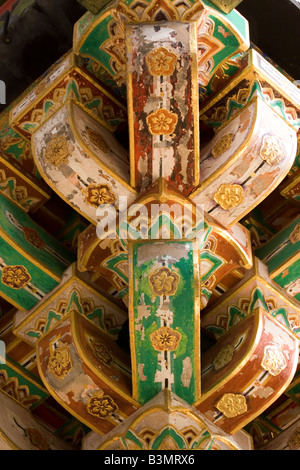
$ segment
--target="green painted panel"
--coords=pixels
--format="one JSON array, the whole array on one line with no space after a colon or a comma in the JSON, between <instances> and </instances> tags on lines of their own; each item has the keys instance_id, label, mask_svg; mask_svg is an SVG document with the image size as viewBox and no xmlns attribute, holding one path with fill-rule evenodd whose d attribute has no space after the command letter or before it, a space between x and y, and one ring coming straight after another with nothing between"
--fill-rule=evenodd
<instances>
[{"instance_id":1,"label":"green painted panel","mask_svg":"<svg viewBox=\"0 0 300 470\"><path fill-rule=\"evenodd\" d=\"M24 310L28 310L34 307L41 298L42 298L56 286L58 285L58 282L49 275L44 272L37 266L31 262L17 251L2 238L0 236L0 265L1 263L0 295L1 295L14 305ZM23 278L19 282L19 287L11 287L5 284L4 269L7 266L21 266L22 268L23 275L27 273L30 277L28 284L27 282L28 278ZM18 272L15 272L15 277L18 277Z\"/></svg>"},{"instance_id":2,"label":"green painted panel","mask_svg":"<svg viewBox=\"0 0 300 470\"><path fill-rule=\"evenodd\" d=\"M299 252L300 248L300 238L298 241L294 240L291 240L293 231L300 222L300 217L297 217L287 226L279 232L272 237L267 243L260 248L255 251L255 255L263 261L268 267L270 273L271 273L285 264L289 259Z\"/></svg>"},{"instance_id":3,"label":"green painted panel","mask_svg":"<svg viewBox=\"0 0 300 470\"><path fill-rule=\"evenodd\" d=\"M75 255L67 250L63 244L57 241L31 219L28 215L12 202L4 196L0 194L0 226L3 233L17 245L28 253L30 259L36 259L42 265L52 271L55 275L60 276L71 263L75 261Z\"/></svg>"},{"instance_id":4,"label":"green painted panel","mask_svg":"<svg viewBox=\"0 0 300 470\"><path fill-rule=\"evenodd\" d=\"M31 373L18 364L16 364L14 368L14 362L8 356L6 364L0 364L0 373L3 381L7 380L9 382L14 383L14 389L17 393L19 387L22 388L22 393L18 396L22 397L22 404L31 408L32 409L39 405L42 401L48 398L49 394L41 382L39 385L39 377L31 377ZM13 398L17 398L17 396Z\"/></svg>"},{"instance_id":5,"label":"green painted panel","mask_svg":"<svg viewBox=\"0 0 300 470\"><path fill-rule=\"evenodd\" d=\"M202 3L208 6L209 7L214 9L220 13L230 22L236 27L239 32L244 38L246 41L249 35L248 24L248 23L246 19L235 9L233 9L230 13L226 14L219 9L214 3L208 0L202 0Z\"/></svg>"},{"instance_id":6,"label":"green painted panel","mask_svg":"<svg viewBox=\"0 0 300 470\"><path fill-rule=\"evenodd\" d=\"M194 242L190 241L172 241L154 242L134 244L132 250L132 286L129 290L133 300L133 317L131 321L131 335L135 335L131 345L135 359L136 371L135 377L137 398L140 403L145 403L153 397L163 389L167 388L189 403L194 403L199 393L200 360L199 291L198 267L195 262ZM161 290L155 288L161 284ZM168 290L168 283L173 290Z\"/></svg>"},{"instance_id":7,"label":"green painted panel","mask_svg":"<svg viewBox=\"0 0 300 470\"><path fill-rule=\"evenodd\" d=\"M36 178L41 179L39 174L36 169L31 150L30 143L25 140L21 135L16 132L10 127L9 120L9 113L11 106L4 111L0 115L0 140L2 151L3 152L10 157L16 160L23 166L25 171L27 171L35 176ZM28 93L33 86L33 85L27 89Z\"/></svg>"}]
</instances>

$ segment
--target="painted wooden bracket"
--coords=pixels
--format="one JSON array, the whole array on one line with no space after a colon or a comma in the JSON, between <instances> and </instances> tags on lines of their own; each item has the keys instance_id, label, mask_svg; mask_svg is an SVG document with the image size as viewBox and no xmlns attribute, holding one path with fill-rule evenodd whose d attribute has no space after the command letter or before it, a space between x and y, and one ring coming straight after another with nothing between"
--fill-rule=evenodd
<instances>
[{"instance_id":1,"label":"painted wooden bracket","mask_svg":"<svg viewBox=\"0 0 300 470\"><path fill-rule=\"evenodd\" d=\"M27 370L31 370L28 376L32 378L32 374L35 374L37 378L38 376L37 370L35 368L36 360L35 347L26 343L19 338L16 337L13 332L13 326L14 316L17 311L17 308L12 308L1 317L0 324L0 339L4 342L5 346L6 364L9 366L10 359L16 368L16 363L22 364L22 369L21 380L17 379L20 382L21 390L24 383L24 371L26 371L25 375L27 376ZM9 369L2 372L2 380L9 383L12 376ZM28 387L26 387L25 394L23 390L19 395L22 401L23 398L27 399ZM13 377L13 390L18 390L18 385ZM40 395L35 390L32 395ZM14 374L19 377L21 375L16 373Z\"/></svg>"},{"instance_id":2,"label":"painted wooden bracket","mask_svg":"<svg viewBox=\"0 0 300 470\"><path fill-rule=\"evenodd\" d=\"M50 199L50 190L44 182L38 179L33 175L29 173L15 160L11 156L1 152L0 155L0 190L6 197L10 199L24 211L30 213L34 212Z\"/></svg>"},{"instance_id":3,"label":"painted wooden bracket","mask_svg":"<svg viewBox=\"0 0 300 470\"><path fill-rule=\"evenodd\" d=\"M32 154L30 143L22 136L13 130L9 123L9 118L10 106L0 116L0 191L16 203L26 212L31 212L37 209L50 199L50 192L48 187L37 173Z\"/></svg>"},{"instance_id":4,"label":"painted wooden bracket","mask_svg":"<svg viewBox=\"0 0 300 470\"><path fill-rule=\"evenodd\" d=\"M192 405L201 395L200 335L200 267L197 240L149 240L129 243L129 324L132 370L133 398L143 405L162 390L168 389Z\"/></svg>"},{"instance_id":5,"label":"painted wooden bracket","mask_svg":"<svg viewBox=\"0 0 300 470\"><path fill-rule=\"evenodd\" d=\"M100 434L105 434L120 424L135 411L139 408L139 404L131 397L131 380L130 359L116 344L114 339L76 311L72 311L36 342L37 360L40 376L46 387L54 398L75 417L90 428Z\"/></svg>"},{"instance_id":6,"label":"painted wooden bracket","mask_svg":"<svg viewBox=\"0 0 300 470\"><path fill-rule=\"evenodd\" d=\"M239 283L244 277L245 273L245 269L240 266L233 270L229 270L220 280L218 278L217 282L210 287L210 280L206 280L206 284L209 289L208 296L207 295L208 301L207 303L204 298L204 305L208 305L210 306L223 295ZM201 289L204 290L205 286L203 285Z\"/></svg>"},{"instance_id":7,"label":"painted wooden bracket","mask_svg":"<svg viewBox=\"0 0 300 470\"><path fill-rule=\"evenodd\" d=\"M4 161L8 159L12 160L13 164L22 168L22 172L31 180L33 174L39 181L43 189L44 184L38 176L32 154L30 143L26 139L11 128L9 121L9 116L10 110L14 103L12 105L3 111L0 116L0 143L1 157L4 156Z\"/></svg>"},{"instance_id":8,"label":"painted wooden bracket","mask_svg":"<svg viewBox=\"0 0 300 470\"><path fill-rule=\"evenodd\" d=\"M83 450L145 450L149 451L178 450L252 450L253 446L251 437L244 431L240 431L233 436L225 433L209 421L192 406L168 390L164 390L133 414L116 429L104 436L98 436L93 432L84 438Z\"/></svg>"},{"instance_id":9,"label":"painted wooden bracket","mask_svg":"<svg viewBox=\"0 0 300 470\"><path fill-rule=\"evenodd\" d=\"M76 307L77 311L116 340L124 323L128 317L128 313L116 305L105 295L99 290L98 286L93 283L88 273L80 273L77 269L76 264L72 264L64 273L61 282L33 308L27 312L19 311L15 312L13 330L14 334L23 341L34 347L38 339L48 332L58 322L72 310Z\"/></svg>"},{"instance_id":10,"label":"painted wooden bracket","mask_svg":"<svg viewBox=\"0 0 300 470\"><path fill-rule=\"evenodd\" d=\"M194 238L200 240L199 249L201 268L201 309L207 305L215 288L226 275L238 268L249 269L252 265L252 251L250 238L248 230L240 224L236 224L231 230L225 230L221 227L210 217L204 213L201 205L197 206L190 199L186 198L176 191L165 180L161 179L148 190L143 193L129 209L127 219L120 224L120 237L125 240L129 238L143 239L178 239L185 238L190 240ZM124 226L124 233L131 236L123 236L122 230ZM122 242L125 249L126 249L126 242Z\"/></svg>"},{"instance_id":11,"label":"painted wooden bracket","mask_svg":"<svg viewBox=\"0 0 300 470\"><path fill-rule=\"evenodd\" d=\"M224 287L220 286L226 278L231 275L231 282L235 282L243 276L246 270L252 269L253 261L250 234L248 230L242 225L237 222L230 230L225 230L216 224L212 224L212 228L200 253L201 291L201 308L203 309L210 305L210 300L214 298L214 294L219 287L224 293Z\"/></svg>"},{"instance_id":12,"label":"painted wooden bracket","mask_svg":"<svg viewBox=\"0 0 300 470\"><path fill-rule=\"evenodd\" d=\"M0 390L1 421L0 426L0 450L71 450L70 446L62 439L58 438L55 434L45 427L32 415L30 411L23 406L6 393Z\"/></svg>"},{"instance_id":13,"label":"painted wooden bracket","mask_svg":"<svg viewBox=\"0 0 300 470\"><path fill-rule=\"evenodd\" d=\"M106 122L107 126L111 132L116 132L127 124L127 112L126 107L106 90L79 66L76 56L72 52L68 52L50 67L45 74L38 79L22 97L20 100L14 103L10 110L9 117L10 126L20 135L27 140L31 141L32 134L49 119L63 104L72 99L91 113L94 117Z\"/></svg>"},{"instance_id":14,"label":"painted wooden bracket","mask_svg":"<svg viewBox=\"0 0 300 470\"><path fill-rule=\"evenodd\" d=\"M128 306L128 255L127 248L119 237L99 239L95 225L91 225L78 236L78 257L77 264L79 272L88 272L93 277L94 282L102 286L108 294L112 295L114 299Z\"/></svg>"},{"instance_id":15,"label":"painted wooden bracket","mask_svg":"<svg viewBox=\"0 0 300 470\"><path fill-rule=\"evenodd\" d=\"M247 317L255 308L260 307L291 331L296 336L300 339L300 312L299 303L291 297L286 295L286 292L271 279L269 275L267 266L255 256L253 266L250 270L246 271L243 279L234 288L226 293L205 312L201 319L201 327L211 334L217 339L227 332L241 320Z\"/></svg>"},{"instance_id":16,"label":"painted wooden bracket","mask_svg":"<svg viewBox=\"0 0 300 470\"><path fill-rule=\"evenodd\" d=\"M217 133L201 152L200 164L201 168L201 185L189 196L196 204L203 204L204 210L226 228L230 228L249 213L277 187L288 173L296 156L297 148L297 130L257 95L247 105L243 107L219 128Z\"/></svg>"},{"instance_id":17,"label":"painted wooden bracket","mask_svg":"<svg viewBox=\"0 0 300 470\"><path fill-rule=\"evenodd\" d=\"M267 242L277 233L290 224L293 220L299 216L299 209L298 205L287 199L280 194L280 185L257 207L249 213L247 217L243 219L243 223L251 232L252 243L255 250L263 245Z\"/></svg>"},{"instance_id":18,"label":"painted wooden bracket","mask_svg":"<svg viewBox=\"0 0 300 470\"><path fill-rule=\"evenodd\" d=\"M0 241L1 255L0 260L1 268L0 295L14 306L22 310L28 310L35 305L60 282L63 273L75 258L74 254L68 251L65 246L50 235L30 218L28 214L6 197L0 193Z\"/></svg>"},{"instance_id":19,"label":"painted wooden bracket","mask_svg":"<svg viewBox=\"0 0 300 470\"><path fill-rule=\"evenodd\" d=\"M49 186L68 204L76 211L92 223L97 224L98 220L97 209L99 205L106 204L118 209L118 195L122 194L127 197L130 204L135 198L137 193L130 185L129 162L128 152L121 146L112 133L107 127L105 122L100 123L86 110L71 100L58 109L32 136L32 151L39 171Z\"/></svg>"},{"instance_id":20,"label":"painted wooden bracket","mask_svg":"<svg viewBox=\"0 0 300 470\"><path fill-rule=\"evenodd\" d=\"M78 269L83 272L89 271L101 276L100 280L109 282L110 286L109 292L117 291L127 306L128 304L128 241L135 239L188 239L197 238L201 241L199 249L201 254L201 303L202 309L206 306L215 288L226 275L238 268L249 269L252 265L252 250L249 232L246 228L239 224L226 231L202 211L202 207L198 207L190 200L177 191L166 180L160 179L144 192L128 207L124 205L115 224L115 237L110 238L104 237L99 240L99 231L92 225L80 234L78 242Z\"/></svg>"},{"instance_id":21,"label":"painted wooden bracket","mask_svg":"<svg viewBox=\"0 0 300 470\"><path fill-rule=\"evenodd\" d=\"M284 196L297 200L297 170L299 166L297 144L300 121L300 91L292 81L254 49L250 48L246 53L239 58L239 70L227 82L223 88L213 95L200 108L200 121L215 131L215 136L201 152L201 184L191 197L200 200L205 199L207 212L212 211L223 224L227 227L247 214L270 194L267 187L273 191L278 188ZM226 198L225 193L235 199L235 205L230 205L229 201L221 206L213 208L219 198ZM225 183L232 186L224 187L218 192L219 187L214 187L218 181L218 172L225 176ZM239 118L244 119L247 114L247 109L252 115L253 128L247 131L246 125L251 123L246 119L244 124L239 123ZM244 131L245 142L235 150L239 165L235 163L234 149ZM258 172L254 162L259 163L262 158L266 163ZM262 120L269 121L272 126L268 129ZM278 125L283 133L273 131ZM273 162L269 159L272 146ZM257 110L254 111L254 101L257 100ZM287 175L289 180L280 186ZM237 133L233 139L233 128ZM252 143L256 137L256 146ZM248 151L248 156L242 154ZM209 185L213 189L209 192ZM247 181L242 178L246 175ZM266 182L271 178L270 184ZM281 164L277 165L280 158ZM276 134L277 139L272 137Z\"/></svg>"},{"instance_id":22,"label":"painted wooden bracket","mask_svg":"<svg viewBox=\"0 0 300 470\"><path fill-rule=\"evenodd\" d=\"M210 419L227 432L232 433L244 426L258 416L284 392L289 389L297 370L299 358L300 312L299 303L290 297L270 279L267 266L255 257L253 268L245 273L244 279L207 310L201 318L201 328L216 339L216 345L203 354L202 380L202 395L197 408ZM228 417L223 411L228 412ZM273 361L269 360L272 355Z\"/></svg>"},{"instance_id":23,"label":"painted wooden bracket","mask_svg":"<svg viewBox=\"0 0 300 470\"><path fill-rule=\"evenodd\" d=\"M0 365L0 388L3 392L8 394L13 397L14 400L18 402L25 408L32 411L36 408L49 397L49 393L37 376L36 377L24 367L19 364L17 364L6 354L5 363Z\"/></svg>"},{"instance_id":24,"label":"painted wooden bracket","mask_svg":"<svg viewBox=\"0 0 300 470\"><path fill-rule=\"evenodd\" d=\"M216 130L230 119L236 112L240 110L250 102L254 96L258 96L267 103L281 116L297 130L299 129L300 121L300 90L293 83L291 78L285 75L272 63L264 57L255 49L252 47L244 53L240 55L238 63L238 71L230 77L223 88L209 98L200 108L200 120L206 125L211 127Z\"/></svg>"},{"instance_id":25,"label":"painted wooden bracket","mask_svg":"<svg viewBox=\"0 0 300 470\"><path fill-rule=\"evenodd\" d=\"M96 16L88 12L75 24L73 50L88 70L104 83L121 95L126 96L125 23L137 23L167 21L177 21L186 22L197 21L198 37L198 80L203 98L212 93L227 76L228 69L232 73L238 69L236 61L227 62L234 56L249 49L249 29L248 22L234 9L228 16L223 13L211 2L203 0L199 1L190 0L179 4L172 0L145 0L137 4L131 0L126 2L121 0L103 9Z\"/></svg>"},{"instance_id":26,"label":"painted wooden bracket","mask_svg":"<svg viewBox=\"0 0 300 470\"><path fill-rule=\"evenodd\" d=\"M296 371L299 357L299 339L287 328L263 308L257 307L248 311L246 316L218 339L217 344L203 354L201 378L202 388L202 395L200 399L194 406L210 420L226 432L233 434L244 427L273 403L285 390L291 382Z\"/></svg>"}]
</instances>

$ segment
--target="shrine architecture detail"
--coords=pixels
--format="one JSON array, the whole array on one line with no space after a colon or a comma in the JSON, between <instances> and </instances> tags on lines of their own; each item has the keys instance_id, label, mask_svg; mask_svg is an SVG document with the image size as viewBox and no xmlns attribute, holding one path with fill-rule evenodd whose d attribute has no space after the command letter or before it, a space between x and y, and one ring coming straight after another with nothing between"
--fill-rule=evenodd
<instances>
[{"instance_id":1,"label":"shrine architecture detail","mask_svg":"<svg viewBox=\"0 0 300 470\"><path fill-rule=\"evenodd\" d=\"M0 114L0 343L5 354L0 360L0 449L39 450L300 450L300 380L299 357L300 321L300 151L300 90L294 80L251 42L248 21L235 9L241 1L201 0L125 0L83 2L87 12L76 22L73 33L73 47Z\"/></svg>"}]
</instances>

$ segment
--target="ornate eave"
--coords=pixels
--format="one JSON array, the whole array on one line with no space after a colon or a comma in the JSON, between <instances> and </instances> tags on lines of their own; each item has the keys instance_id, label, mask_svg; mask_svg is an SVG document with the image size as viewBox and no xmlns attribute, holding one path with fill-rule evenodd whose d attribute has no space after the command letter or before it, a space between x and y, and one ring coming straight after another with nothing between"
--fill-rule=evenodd
<instances>
[{"instance_id":1,"label":"ornate eave","mask_svg":"<svg viewBox=\"0 0 300 470\"><path fill-rule=\"evenodd\" d=\"M235 9L241 1L116 0L112 2L81 0L87 10L73 27L72 47L0 114L0 341L7 355L0 364L0 449L28 450L238 450L299 449L300 230L299 213L299 156L300 90L291 78L252 44L248 20Z\"/></svg>"}]
</instances>

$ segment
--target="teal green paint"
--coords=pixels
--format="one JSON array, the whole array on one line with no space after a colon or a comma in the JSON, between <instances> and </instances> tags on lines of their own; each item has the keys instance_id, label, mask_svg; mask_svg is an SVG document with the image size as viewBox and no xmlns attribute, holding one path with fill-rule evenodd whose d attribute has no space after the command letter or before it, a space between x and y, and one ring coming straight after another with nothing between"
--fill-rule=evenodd
<instances>
[{"instance_id":1,"label":"teal green paint","mask_svg":"<svg viewBox=\"0 0 300 470\"><path fill-rule=\"evenodd\" d=\"M204 233L203 240L201 240L200 248L201 252L205 247L205 245L213 229L213 225L207 225L204 221L203 235ZM202 231L202 230L203 229L199 230L199 236ZM201 225L202 227L202 224Z\"/></svg>"},{"instance_id":2,"label":"teal green paint","mask_svg":"<svg viewBox=\"0 0 300 470\"><path fill-rule=\"evenodd\" d=\"M104 316L104 312L102 308L97 308L92 312L85 316L90 320L93 321L96 319L98 320L99 324L100 327L105 330L106 329L105 325L103 321ZM115 330L109 330L112 335L112 331L115 333L119 329L113 329Z\"/></svg>"},{"instance_id":3,"label":"teal green paint","mask_svg":"<svg viewBox=\"0 0 300 470\"><path fill-rule=\"evenodd\" d=\"M133 442L141 449L143 448L143 444L133 432L129 430L129 432L128 430L125 436L125 439L131 440ZM126 448L128 448L124 439L123 442L123 443Z\"/></svg>"},{"instance_id":4,"label":"teal green paint","mask_svg":"<svg viewBox=\"0 0 300 470\"><path fill-rule=\"evenodd\" d=\"M137 229L126 222L122 222L121 226L118 233L123 232L127 233L129 239L135 240L144 239L144 240L157 239L161 238L160 235L160 229L164 227L168 230L170 234L169 238L173 238L177 240L182 238L182 227L176 225L170 215L165 213L161 213L153 222L152 220L151 226L142 231ZM194 230L190 235L194 238L195 234Z\"/></svg>"},{"instance_id":5,"label":"teal green paint","mask_svg":"<svg viewBox=\"0 0 300 470\"><path fill-rule=\"evenodd\" d=\"M149 233L148 231L149 239L153 239L159 236L159 230L163 227L167 227L165 228L169 229L171 239L171 235L175 239L182 239L182 232L181 227L177 227L174 223L170 216L166 214L161 214L157 219L151 226Z\"/></svg>"},{"instance_id":6,"label":"teal green paint","mask_svg":"<svg viewBox=\"0 0 300 470\"><path fill-rule=\"evenodd\" d=\"M42 271L35 265L15 250L0 237L0 253L5 265L11 266L20 265L26 268L31 277L31 284L41 290L45 295L58 285L58 282ZM21 309L28 310L34 307L38 303L39 299L23 288L19 290L11 288L2 283L0 279L0 291L9 299L18 305ZM1 273L1 280L2 278L2 271Z\"/></svg>"},{"instance_id":7,"label":"teal green paint","mask_svg":"<svg viewBox=\"0 0 300 470\"><path fill-rule=\"evenodd\" d=\"M152 446L152 450L158 450L165 439L170 437L174 440L177 445L178 449L187 449L185 441L172 427L168 426L164 428L162 432L158 435L153 442Z\"/></svg>"},{"instance_id":8,"label":"teal green paint","mask_svg":"<svg viewBox=\"0 0 300 470\"><path fill-rule=\"evenodd\" d=\"M269 311L268 306L265 300L264 294L261 290L260 288L255 288L251 295L251 299L249 307L249 311L250 313L254 311L255 308L260 307L264 308L264 310L268 312Z\"/></svg>"},{"instance_id":9,"label":"teal green paint","mask_svg":"<svg viewBox=\"0 0 300 470\"><path fill-rule=\"evenodd\" d=\"M36 338L40 338L42 334L44 334L49 331L50 325L53 325L53 320L56 322L60 321L63 315L54 311L50 310L48 313L47 323L43 332L40 331L30 330L26 333L29 337ZM104 312L102 308L97 308L92 312L87 315L86 314L86 318L95 323L99 326L106 331L107 329L103 321L104 316ZM120 331L120 327L118 328L113 328L108 331L112 336L117 336ZM83 316L84 314L81 306L79 311ZM67 309L65 313L66 315L71 309Z\"/></svg>"},{"instance_id":10,"label":"teal green paint","mask_svg":"<svg viewBox=\"0 0 300 470\"><path fill-rule=\"evenodd\" d=\"M117 266L120 262L128 261L128 254L126 253L119 253L113 258L105 262L105 266L109 269L114 272L126 283L128 283L128 276L123 273L125 272L120 271Z\"/></svg>"},{"instance_id":11,"label":"teal green paint","mask_svg":"<svg viewBox=\"0 0 300 470\"><path fill-rule=\"evenodd\" d=\"M192 242L165 241L165 245L174 244L190 244L191 250L187 254L186 258L182 258L171 266L166 260L166 265L179 274L180 280L175 295L171 296L169 310L173 312L173 322L169 327L181 334L181 340L177 349L170 352L171 370L175 378L174 383L171 387L171 391L189 403L194 403L196 396L196 380L195 361L200 358L195 358L195 323L194 316L201 312L195 312L194 304L195 296L200 294L195 291L195 278ZM143 332L135 330L135 345L136 363L144 365L143 372L148 381L137 380L138 401L143 404L152 398L164 388L161 382L155 382L156 371L161 369L158 363L158 352L154 349L149 335L162 326L161 319L156 315L160 302L160 297L154 297L148 281L148 276L153 268L155 260L153 259L138 266L137 261L138 250L141 245L133 245L133 285L138 284L138 288L134 295L134 315L137 319L139 301L143 295L145 305L148 306L150 315L142 320ZM183 362L184 357L189 357L192 365L192 377L188 387L184 387L180 378L183 371Z\"/></svg>"},{"instance_id":12,"label":"teal green paint","mask_svg":"<svg viewBox=\"0 0 300 470\"><path fill-rule=\"evenodd\" d=\"M58 242L50 235L34 222L32 220L27 213L18 208L14 203L0 194L0 224L2 231L24 250L28 253L29 257L38 260L39 263L47 268L56 275L61 276L68 266L77 259L74 254L68 251L64 245ZM45 249L39 249L27 240L23 231L23 227L34 229L43 240L47 247L59 256L59 260L56 256ZM21 228L16 227L8 218L8 213L12 214Z\"/></svg>"},{"instance_id":13,"label":"teal green paint","mask_svg":"<svg viewBox=\"0 0 300 470\"><path fill-rule=\"evenodd\" d=\"M202 0L202 3L207 6L214 9L219 12L223 16L225 21L232 23L237 29L246 42L247 38L248 40L249 34L249 30L248 21L235 9L233 9L230 13L226 14L221 10L212 2L208 0Z\"/></svg>"},{"instance_id":14,"label":"teal green paint","mask_svg":"<svg viewBox=\"0 0 300 470\"><path fill-rule=\"evenodd\" d=\"M29 331L26 333L28 337L29 336L31 338L40 338L41 334L40 332L29 330L31 331Z\"/></svg>"},{"instance_id":15,"label":"teal green paint","mask_svg":"<svg viewBox=\"0 0 300 470\"><path fill-rule=\"evenodd\" d=\"M214 55L214 64L213 71L215 71L224 60L236 55L239 51L241 43L245 42L247 45L249 40L249 28L247 20L235 10L226 15L211 2L206 0L203 3L212 9L210 17L213 21L215 25L213 36L224 45L223 50ZM88 57L91 62L96 61L100 66L99 72L94 72L92 68L92 63L88 64L90 71L98 76L98 78L109 85L110 80L107 75L106 71L112 76L116 75L114 71L111 67L110 62L111 56L100 48L100 45L110 38L109 29L110 22L114 20L113 15L108 15L97 24L87 36L80 48L79 53L84 57ZM205 95L211 93L211 83L206 87L202 87L206 90ZM224 30L226 35L222 35L218 28L220 25ZM95 21L104 13L101 10L98 15L94 16ZM129 7L133 2L133 0L128 0L124 3ZM119 91L122 96L127 92L121 87ZM227 26L228 22L232 27L231 31ZM235 69L234 66L229 73L234 73ZM193 0L189 2L192 5L197 2ZM92 22L89 20L89 26L92 27ZM82 35L85 31L85 27L81 32ZM214 10L218 12L218 15L214 14ZM147 0L149 4L151 0Z\"/></svg>"},{"instance_id":16,"label":"teal green paint","mask_svg":"<svg viewBox=\"0 0 300 470\"><path fill-rule=\"evenodd\" d=\"M48 313L48 317L47 322L45 327L44 332L31 330L26 333L29 337L35 337L39 338L42 334L48 332L49 329L54 319L56 323L57 322L62 318L62 315L50 310Z\"/></svg>"},{"instance_id":17,"label":"teal green paint","mask_svg":"<svg viewBox=\"0 0 300 470\"><path fill-rule=\"evenodd\" d=\"M219 338L220 337L226 332L225 328L220 326L213 325L211 326L207 326L205 329L212 334L215 338Z\"/></svg>"},{"instance_id":18,"label":"teal green paint","mask_svg":"<svg viewBox=\"0 0 300 470\"><path fill-rule=\"evenodd\" d=\"M210 290L206 288L201 286L201 296L206 298L205 299L207 300L207 303L210 298L212 294L212 290L211 292Z\"/></svg>"},{"instance_id":19,"label":"teal green paint","mask_svg":"<svg viewBox=\"0 0 300 470\"><path fill-rule=\"evenodd\" d=\"M67 87L65 99L63 100L67 100L70 93L71 94L75 94L76 98L80 103L81 101L81 97L79 89L77 83L73 80L71 80Z\"/></svg>"},{"instance_id":20,"label":"teal green paint","mask_svg":"<svg viewBox=\"0 0 300 470\"><path fill-rule=\"evenodd\" d=\"M240 44L236 37L231 32L226 26L224 22L219 20L218 18L212 15L208 15L215 25L213 36L219 41L224 44L224 46L221 51L213 55L214 66L212 70L215 71L218 67L225 59L235 55L238 51ZM225 30L225 34L228 33L230 34L225 38L224 35L219 32L220 27Z\"/></svg>"},{"instance_id":21,"label":"teal green paint","mask_svg":"<svg viewBox=\"0 0 300 470\"><path fill-rule=\"evenodd\" d=\"M82 315L83 311L82 306L80 301L79 298L80 297L77 291L75 289L71 294L69 302L66 309L66 313L69 312L70 308L71 308L72 304L75 304L80 314L81 313Z\"/></svg>"},{"instance_id":22,"label":"teal green paint","mask_svg":"<svg viewBox=\"0 0 300 470\"><path fill-rule=\"evenodd\" d=\"M93 30L91 34L89 34L84 42L81 47L79 52L84 56L89 56L96 60L103 66L113 75L115 75L109 63L111 56L102 50L100 49L100 45L110 38L109 31L109 24L113 19L112 15L109 15L101 21Z\"/></svg>"},{"instance_id":23,"label":"teal green paint","mask_svg":"<svg viewBox=\"0 0 300 470\"><path fill-rule=\"evenodd\" d=\"M235 112L240 110L244 108L252 99L254 95L258 96L264 101L280 115L286 120L292 124L297 130L300 124L299 118L291 122L289 116L286 111L286 107L284 102L282 98L276 98L270 101L269 96L264 94L262 85L260 80L254 80L252 85L247 96L247 99L241 103L234 98L229 98L227 104L227 113L225 118L220 121L210 120L212 121L205 121L208 125L214 128L218 128L231 118ZM232 69L232 73L228 73L229 77L233 75L238 69L237 67Z\"/></svg>"},{"instance_id":24,"label":"teal green paint","mask_svg":"<svg viewBox=\"0 0 300 470\"><path fill-rule=\"evenodd\" d=\"M159 450L164 441L169 438L172 438L177 445L178 449L182 449L182 450L190 448L182 436L171 426L167 425L166 427L162 429L158 436L154 438L150 450ZM144 447L144 441L138 438L134 432L128 429L124 437L120 437L125 449L129 449L126 441L129 440L142 450ZM197 449L202 443L208 439L211 439L211 435L208 431L204 431L192 444L191 449Z\"/></svg>"},{"instance_id":25,"label":"teal green paint","mask_svg":"<svg viewBox=\"0 0 300 470\"><path fill-rule=\"evenodd\" d=\"M228 325L228 329L232 328L236 323L236 317L238 317L240 321L241 320L246 316L245 312L244 312L237 307L235 306L230 306L228 309L228 314L229 318Z\"/></svg>"},{"instance_id":26,"label":"teal green paint","mask_svg":"<svg viewBox=\"0 0 300 470\"><path fill-rule=\"evenodd\" d=\"M194 442L191 447L191 449L197 449L205 440L210 439L211 439L211 433L210 435L209 431L204 431L199 440Z\"/></svg>"},{"instance_id":27,"label":"teal green paint","mask_svg":"<svg viewBox=\"0 0 300 470\"><path fill-rule=\"evenodd\" d=\"M297 281L300 277L300 260L298 260L283 271L277 276L272 280L285 290L287 289L288 291L289 286ZM293 295L296 300L300 301L300 292L298 292Z\"/></svg>"},{"instance_id":28,"label":"teal green paint","mask_svg":"<svg viewBox=\"0 0 300 470\"><path fill-rule=\"evenodd\" d=\"M276 234L267 242L260 248L255 251L255 255L265 263L268 267L270 273L271 273L283 264L300 250L300 239L297 243L292 243L289 241L289 237L296 226L300 221L299 217L290 224L282 230Z\"/></svg>"},{"instance_id":29,"label":"teal green paint","mask_svg":"<svg viewBox=\"0 0 300 470\"><path fill-rule=\"evenodd\" d=\"M267 303L265 295L259 287L255 287L252 292L247 312L239 308L235 305L229 305L227 308L228 319L226 327L219 326L215 325L206 326L206 330L213 334L217 338L218 338L234 327L237 323L253 313L257 307L263 309L287 327L291 331L295 334L298 335L300 331L300 328L295 328L290 322L288 316L288 310L284 307L270 309Z\"/></svg>"},{"instance_id":30,"label":"teal green paint","mask_svg":"<svg viewBox=\"0 0 300 470\"><path fill-rule=\"evenodd\" d=\"M20 387L28 387L29 392L31 396L36 396L36 402L31 405L31 409L33 409L49 396L49 393L45 390L43 386L39 387L37 384L39 378L34 377L34 381L30 380L30 375L26 369L24 369L24 375L21 374L21 372L18 372L13 368L9 366L9 362L13 363L9 357L7 359L8 364L0 364L0 370L5 370L9 378L16 378ZM20 369L21 366L18 363L17 367ZM28 378L25 378L27 374Z\"/></svg>"},{"instance_id":31,"label":"teal green paint","mask_svg":"<svg viewBox=\"0 0 300 470\"><path fill-rule=\"evenodd\" d=\"M224 262L223 260L213 253L208 251L202 251L200 257L201 257L201 261L206 260L208 260L212 265L208 272L205 275L201 276L201 282L204 283Z\"/></svg>"},{"instance_id":32,"label":"teal green paint","mask_svg":"<svg viewBox=\"0 0 300 470\"><path fill-rule=\"evenodd\" d=\"M54 102L52 101L46 100L44 104L44 112L46 113L54 106Z\"/></svg>"},{"instance_id":33,"label":"teal green paint","mask_svg":"<svg viewBox=\"0 0 300 470\"><path fill-rule=\"evenodd\" d=\"M278 319L282 324L282 319L283 321L285 326L290 329L292 330L290 323L288 319L288 314L285 308L283 307L280 308L275 310L274 309L271 313L273 317ZM299 329L295 330L294 328L293 332L295 333L299 331ZM277 318L278 317L282 317L281 318Z\"/></svg>"},{"instance_id":34,"label":"teal green paint","mask_svg":"<svg viewBox=\"0 0 300 470\"><path fill-rule=\"evenodd\" d=\"M60 320L62 316L61 314L57 314L56 312L50 311L48 314L48 320L45 329L45 334L48 331L53 320L57 321L56 322L60 321Z\"/></svg>"},{"instance_id":35,"label":"teal green paint","mask_svg":"<svg viewBox=\"0 0 300 470\"><path fill-rule=\"evenodd\" d=\"M24 130L28 132L31 132L32 134L33 130L37 129L36 128L36 125L34 124L26 123L24 126Z\"/></svg>"},{"instance_id":36,"label":"teal green paint","mask_svg":"<svg viewBox=\"0 0 300 470\"><path fill-rule=\"evenodd\" d=\"M216 439L217 438L212 438L212 439L207 449L205 450L211 450L212 447Z\"/></svg>"}]
</instances>

